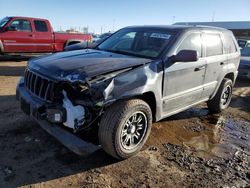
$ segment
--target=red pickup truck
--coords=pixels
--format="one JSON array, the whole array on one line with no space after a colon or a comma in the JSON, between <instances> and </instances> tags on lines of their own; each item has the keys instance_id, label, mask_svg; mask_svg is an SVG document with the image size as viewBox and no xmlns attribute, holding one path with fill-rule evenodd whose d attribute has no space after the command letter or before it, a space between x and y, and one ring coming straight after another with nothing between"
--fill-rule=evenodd
<instances>
[{"instance_id":1,"label":"red pickup truck","mask_svg":"<svg viewBox=\"0 0 250 188\"><path fill-rule=\"evenodd\" d=\"M20 53L27 52L36 53L51 52L55 52L62 51L64 47L73 44L79 43L85 41L91 41L93 36L89 34L67 33L58 33L54 32L49 21L45 19L24 17L4 17L0 22L0 53Z\"/></svg>"}]
</instances>

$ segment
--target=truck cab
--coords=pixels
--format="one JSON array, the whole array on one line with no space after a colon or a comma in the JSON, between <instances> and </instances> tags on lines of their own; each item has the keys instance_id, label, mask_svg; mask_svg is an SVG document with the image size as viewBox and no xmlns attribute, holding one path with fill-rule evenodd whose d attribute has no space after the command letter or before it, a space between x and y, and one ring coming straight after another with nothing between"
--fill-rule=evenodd
<instances>
[{"instance_id":1,"label":"truck cab","mask_svg":"<svg viewBox=\"0 0 250 188\"><path fill-rule=\"evenodd\" d=\"M3 53L36 53L51 52L62 51L65 46L71 44L79 43L79 42L91 40L92 36L87 34L81 34L59 33L54 32L50 23L47 19L34 18L24 17L4 17L0 22L0 52Z\"/></svg>"},{"instance_id":2,"label":"truck cab","mask_svg":"<svg viewBox=\"0 0 250 188\"><path fill-rule=\"evenodd\" d=\"M5 53L16 52L49 52L53 51L53 31L48 21L44 19L33 19L29 18L29 19L22 17L5 17L2 22L7 22L1 27L0 38L2 45L3 49Z\"/></svg>"}]
</instances>

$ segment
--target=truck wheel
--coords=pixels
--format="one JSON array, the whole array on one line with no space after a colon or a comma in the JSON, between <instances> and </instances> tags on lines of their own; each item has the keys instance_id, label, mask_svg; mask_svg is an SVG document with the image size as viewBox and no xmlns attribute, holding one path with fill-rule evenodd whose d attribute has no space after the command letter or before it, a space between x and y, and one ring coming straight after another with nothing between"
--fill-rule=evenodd
<instances>
[{"instance_id":1,"label":"truck wheel","mask_svg":"<svg viewBox=\"0 0 250 188\"><path fill-rule=\"evenodd\" d=\"M98 133L99 140L102 147L107 153L118 159L125 159L130 157L138 153L145 143L149 135L151 129L152 121L152 113L150 108L148 104L142 100L136 99L126 101L122 101L115 103L106 110L101 120Z\"/></svg>"},{"instance_id":2,"label":"truck wheel","mask_svg":"<svg viewBox=\"0 0 250 188\"><path fill-rule=\"evenodd\" d=\"M220 113L220 112L228 107L231 100L232 95L232 91L233 85L231 80L226 78L224 78L216 94L212 99L207 102L208 108L212 113Z\"/></svg>"}]
</instances>

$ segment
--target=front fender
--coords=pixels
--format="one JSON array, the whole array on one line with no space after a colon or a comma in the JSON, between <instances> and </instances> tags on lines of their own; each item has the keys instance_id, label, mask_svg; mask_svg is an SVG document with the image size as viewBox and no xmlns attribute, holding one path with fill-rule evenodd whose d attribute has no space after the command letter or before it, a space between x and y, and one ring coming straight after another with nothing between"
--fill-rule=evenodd
<instances>
[{"instance_id":1,"label":"front fender","mask_svg":"<svg viewBox=\"0 0 250 188\"><path fill-rule=\"evenodd\" d=\"M113 78L106 88L104 89L103 94L105 102L104 104L107 105L112 103L118 100L132 98L137 97L149 92L153 93L156 100L156 110L155 114L156 120L160 119L162 108L161 110L162 88L162 83L163 75L162 62L152 62L152 63L141 66L124 73Z\"/></svg>"}]
</instances>

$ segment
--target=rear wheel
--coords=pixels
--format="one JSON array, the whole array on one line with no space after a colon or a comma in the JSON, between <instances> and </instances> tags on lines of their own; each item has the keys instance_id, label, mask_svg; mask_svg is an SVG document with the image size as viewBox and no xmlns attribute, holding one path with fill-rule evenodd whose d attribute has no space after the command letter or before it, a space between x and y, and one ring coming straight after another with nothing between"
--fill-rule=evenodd
<instances>
[{"instance_id":1,"label":"rear wheel","mask_svg":"<svg viewBox=\"0 0 250 188\"><path fill-rule=\"evenodd\" d=\"M106 111L102 118L99 129L99 140L102 147L107 153L118 159L125 159L130 157L138 153L146 141L149 135L151 129L152 121L152 115L151 110L148 104L142 100L136 99L131 100L118 102L113 105L108 109Z\"/></svg>"},{"instance_id":2,"label":"rear wheel","mask_svg":"<svg viewBox=\"0 0 250 188\"><path fill-rule=\"evenodd\" d=\"M208 107L210 111L210 112L214 113L218 113L225 109L229 106L231 99L232 95L232 91L233 85L232 80L225 78L224 78L216 94L212 99L207 102Z\"/></svg>"}]
</instances>

